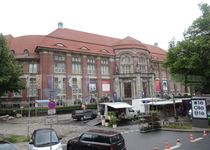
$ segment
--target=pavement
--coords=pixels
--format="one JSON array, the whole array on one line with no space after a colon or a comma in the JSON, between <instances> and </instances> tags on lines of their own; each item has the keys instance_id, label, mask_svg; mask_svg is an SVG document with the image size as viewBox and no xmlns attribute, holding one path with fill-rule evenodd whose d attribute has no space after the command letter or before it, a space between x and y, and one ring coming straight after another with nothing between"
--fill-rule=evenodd
<instances>
[{"instance_id":1,"label":"pavement","mask_svg":"<svg viewBox=\"0 0 210 150\"><path fill-rule=\"evenodd\" d=\"M16 118L9 120L0 121L0 137L5 137L12 134L19 135L23 135L27 136L28 135L30 136L35 129L43 128L47 127L51 127L51 125L47 124L46 123L46 116L42 116L40 117L30 117L30 122L28 117ZM82 126L75 124L71 124L70 119L71 121L71 114L65 114L63 115L56 115L57 119L57 123L53 124L52 128L56 130L57 134L61 137L62 137L61 143L65 145L69 139L79 136L81 133L90 129L102 128L106 130L110 130L112 128L107 127L95 126L82 125ZM28 148L28 142L24 142L20 143L16 143L16 144L20 149L21 150L27 150ZM118 127L113 130L116 130L120 132L123 132L129 130L133 127Z\"/></svg>"},{"instance_id":2,"label":"pavement","mask_svg":"<svg viewBox=\"0 0 210 150\"><path fill-rule=\"evenodd\" d=\"M122 133L129 132L134 132L138 131L139 128L137 124L131 125L119 126L116 128L105 127L99 126L89 126L86 124L82 125L74 124L71 123L71 114L66 114L62 115L56 115L56 123L52 125L52 128L55 129L59 136L62 137L61 143L65 145L69 139L79 136L82 132L86 131L89 129L94 129L98 128L106 130L114 130ZM16 118L12 118L14 119L4 121L0 121L0 138L2 135L2 137L13 134L18 135L23 135L28 136L26 135L31 135L34 130L40 128L51 127L51 125L45 123L50 118L46 119L46 116L42 116L40 117L30 117L30 122L28 117ZM178 129L162 128L162 130L183 131L202 131L204 130L208 132L210 131L208 127L207 129L195 128L193 127L191 130L183 129L182 130ZM20 143L16 143L16 144L20 149L21 150L27 150L28 148L28 142L24 142ZM167 123L175 121L171 118L166 121L169 122ZM180 122L182 122L187 121L183 117ZM165 120L161 120L163 124Z\"/></svg>"}]
</instances>

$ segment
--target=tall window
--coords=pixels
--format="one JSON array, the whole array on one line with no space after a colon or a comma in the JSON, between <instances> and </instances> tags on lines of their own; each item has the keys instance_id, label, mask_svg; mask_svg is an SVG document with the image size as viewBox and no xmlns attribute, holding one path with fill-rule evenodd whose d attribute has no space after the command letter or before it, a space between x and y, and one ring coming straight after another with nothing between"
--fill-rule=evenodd
<instances>
[{"instance_id":1,"label":"tall window","mask_svg":"<svg viewBox=\"0 0 210 150\"><path fill-rule=\"evenodd\" d=\"M157 63L155 63L153 67L154 70L153 70L156 78L160 78L159 73L159 67Z\"/></svg>"},{"instance_id":2,"label":"tall window","mask_svg":"<svg viewBox=\"0 0 210 150\"><path fill-rule=\"evenodd\" d=\"M37 73L37 64L33 63L29 64L29 73Z\"/></svg>"},{"instance_id":3,"label":"tall window","mask_svg":"<svg viewBox=\"0 0 210 150\"><path fill-rule=\"evenodd\" d=\"M54 80L54 85L55 89L59 89L61 91L58 93L62 94L65 94L66 92L66 78L61 78L55 77Z\"/></svg>"},{"instance_id":4,"label":"tall window","mask_svg":"<svg viewBox=\"0 0 210 150\"><path fill-rule=\"evenodd\" d=\"M101 62L101 75L109 75L109 60L107 59L102 59Z\"/></svg>"},{"instance_id":5,"label":"tall window","mask_svg":"<svg viewBox=\"0 0 210 150\"><path fill-rule=\"evenodd\" d=\"M120 73L132 73L133 67L133 62L131 57L127 55L121 57L121 62Z\"/></svg>"},{"instance_id":6,"label":"tall window","mask_svg":"<svg viewBox=\"0 0 210 150\"><path fill-rule=\"evenodd\" d=\"M78 56L73 56L72 59L72 73L75 74L81 74L82 73L81 68L81 58Z\"/></svg>"},{"instance_id":7,"label":"tall window","mask_svg":"<svg viewBox=\"0 0 210 150\"><path fill-rule=\"evenodd\" d=\"M36 83L36 79L34 78L30 78L29 89L29 96L37 96L37 92Z\"/></svg>"},{"instance_id":8,"label":"tall window","mask_svg":"<svg viewBox=\"0 0 210 150\"><path fill-rule=\"evenodd\" d=\"M87 60L87 73L90 75L95 75L96 73L96 61L94 57L89 57Z\"/></svg>"},{"instance_id":9,"label":"tall window","mask_svg":"<svg viewBox=\"0 0 210 150\"><path fill-rule=\"evenodd\" d=\"M138 64L138 69L137 70L142 73L146 73L147 71L147 65L146 58L144 56L140 56L142 57L139 57Z\"/></svg>"},{"instance_id":10,"label":"tall window","mask_svg":"<svg viewBox=\"0 0 210 150\"><path fill-rule=\"evenodd\" d=\"M73 91L72 90L73 94L72 92L73 96L73 97L76 101L76 99L80 99L82 96L81 78L72 78L72 85Z\"/></svg>"},{"instance_id":11,"label":"tall window","mask_svg":"<svg viewBox=\"0 0 210 150\"><path fill-rule=\"evenodd\" d=\"M65 73L65 57L60 55L56 55L54 58L54 72L57 73Z\"/></svg>"},{"instance_id":12,"label":"tall window","mask_svg":"<svg viewBox=\"0 0 210 150\"><path fill-rule=\"evenodd\" d=\"M19 92L14 92L13 90L13 97L21 97L22 95L22 90Z\"/></svg>"},{"instance_id":13,"label":"tall window","mask_svg":"<svg viewBox=\"0 0 210 150\"><path fill-rule=\"evenodd\" d=\"M164 67L162 67L162 72L161 70L162 76L162 78L165 79L167 78L167 69Z\"/></svg>"}]
</instances>

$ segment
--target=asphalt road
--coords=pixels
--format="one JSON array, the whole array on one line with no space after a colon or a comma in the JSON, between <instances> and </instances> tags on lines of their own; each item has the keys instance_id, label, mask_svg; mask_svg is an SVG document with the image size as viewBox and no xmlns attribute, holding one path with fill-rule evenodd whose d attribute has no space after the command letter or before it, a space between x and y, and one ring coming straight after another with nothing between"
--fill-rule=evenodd
<instances>
[{"instance_id":1,"label":"asphalt road","mask_svg":"<svg viewBox=\"0 0 210 150\"><path fill-rule=\"evenodd\" d=\"M159 150L164 150L167 144L168 145L170 146L170 150L174 149L179 150L209 150L210 145L209 140L210 142L210 136L204 137L202 132L192 132L192 135L193 139L191 138L190 140L190 132L183 132L163 131L156 131L144 133L140 133L138 130L135 130L124 133L123 132L124 139L125 137L126 145L128 150L154 150L156 145L158 149ZM177 143L178 138L180 142Z\"/></svg>"}]
</instances>

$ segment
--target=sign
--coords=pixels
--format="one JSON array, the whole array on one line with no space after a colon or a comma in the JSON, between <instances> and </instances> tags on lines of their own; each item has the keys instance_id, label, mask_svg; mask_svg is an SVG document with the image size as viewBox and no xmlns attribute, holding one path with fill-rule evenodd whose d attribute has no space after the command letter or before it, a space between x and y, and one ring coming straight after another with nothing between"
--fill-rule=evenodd
<instances>
[{"instance_id":1,"label":"sign","mask_svg":"<svg viewBox=\"0 0 210 150\"><path fill-rule=\"evenodd\" d=\"M102 83L102 91L105 92L110 92L110 81L103 80Z\"/></svg>"},{"instance_id":2,"label":"sign","mask_svg":"<svg viewBox=\"0 0 210 150\"><path fill-rule=\"evenodd\" d=\"M191 100L192 110L191 108L192 112L192 126L195 127L204 128L208 128L208 121L207 114L206 99L204 98L192 98Z\"/></svg>"},{"instance_id":3,"label":"sign","mask_svg":"<svg viewBox=\"0 0 210 150\"><path fill-rule=\"evenodd\" d=\"M192 112L193 118L202 118L206 119L207 117L207 115L206 102L203 98L203 100L196 99L192 99Z\"/></svg>"},{"instance_id":4,"label":"sign","mask_svg":"<svg viewBox=\"0 0 210 150\"><path fill-rule=\"evenodd\" d=\"M56 105L55 101L52 100L48 102L48 108L51 109L55 109Z\"/></svg>"},{"instance_id":5,"label":"sign","mask_svg":"<svg viewBox=\"0 0 210 150\"><path fill-rule=\"evenodd\" d=\"M56 114L56 109L48 109L48 115L52 115Z\"/></svg>"},{"instance_id":6,"label":"sign","mask_svg":"<svg viewBox=\"0 0 210 150\"><path fill-rule=\"evenodd\" d=\"M58 119L58 117L54 115L50 116L47 116L45 119L45 124L47 125L56 124Z\"/></svg>"}]
</instances>

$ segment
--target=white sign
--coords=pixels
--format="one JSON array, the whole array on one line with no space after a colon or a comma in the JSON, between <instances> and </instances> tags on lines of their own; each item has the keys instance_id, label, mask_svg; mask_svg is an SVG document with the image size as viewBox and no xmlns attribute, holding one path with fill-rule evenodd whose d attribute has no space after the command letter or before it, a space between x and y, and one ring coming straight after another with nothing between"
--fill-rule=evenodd
<instances>
[{"instance_id":1,"label":"white sign","mask_svg":"<svg viewBox=\"0 0 210 150\"><path fill-rule=\"evenodd\" d=\"M192 100L192 110L193 118L201 118L206 119L207 117L206 102L205 100Z\"/></svg>"},{"instance_id":2,"label":"white sign","mask_svg":"<svg viewBox=\"0 0 210 150\"><path fill-rule=\"evenodd\" d=\"M110 90L110 84L108 83L104 84L106 83L102 84L102 91L105 92L109 92Z\"/></svg>"},{"instance_id":3,"label":"white sign","mask_svg":"<svg viewBox=\"0 0 210 150\"><path fill-rule=\"evenodd\" d=\"M56 124L57 123L58 117L54 115L50 116L47 116L45 119L45 124L49 125L50 124Z\"/></svg>"},{"instance_id":4,"label":"white sign","mask_svg":"<svg viewBox=\"0 0 210 150\"><path fill-rule=\"evenodd\" d=\"M56 109L48 109L48 115L52 115L56 114Z\"/></svg>"}]
</instances>

